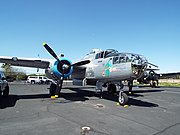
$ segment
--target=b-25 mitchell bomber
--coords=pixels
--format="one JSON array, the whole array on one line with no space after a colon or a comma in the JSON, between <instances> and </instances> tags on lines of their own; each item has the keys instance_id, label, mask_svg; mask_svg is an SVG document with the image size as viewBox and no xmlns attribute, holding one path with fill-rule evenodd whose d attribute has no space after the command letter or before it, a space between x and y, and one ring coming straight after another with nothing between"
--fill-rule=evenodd
<instances>
[{"instance_id":1,"label":"b-25 mitchell bomber","mask_svg":"<svg viewBox=\"0 0 180 135\"><path fill-rule=\"evenodd\" d=\"M61 57L58 57L52 49L45 43L43 45L46 49L56 60L51 60L36 58L28 58L8 57L0 56L0 63L10 64L14 66L19 66L39 68L45 69L45 73L47 77L53 80L50 86L50 97L58 98L61 90L64 78L65 78L71 75L72 80L73 79L74 83L78 82L82 82L83 86L87 84L95 83L97 89L102 91L102 87L107 87L108 92L119 92L118 100L121 105L125 105L128 101L128 96L123 91L123 85L122 81L127 80L128 82L129 90L131 93L133 83L132 83L134 79L137 79L142 77L144 73L147 69L147 65L150 64L144 56L138 54L128 53L120 53L116 50L112 49L108 49L104 51L97 49L93 49L92 51L79 61L75 63L73 63L62 55ZM115 89L118 88L118 90Z\"/></svg>"}]
</instances>

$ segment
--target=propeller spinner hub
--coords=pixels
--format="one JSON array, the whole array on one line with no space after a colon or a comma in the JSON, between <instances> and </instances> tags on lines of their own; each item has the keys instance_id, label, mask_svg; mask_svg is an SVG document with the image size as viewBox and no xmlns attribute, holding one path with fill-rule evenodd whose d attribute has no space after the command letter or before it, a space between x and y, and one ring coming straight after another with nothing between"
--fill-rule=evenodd
<instances>
[{"instance_id":1,"label":"propeller spinner hub","mask_svg":"<svg viewBox=\"0 0 180 135\"><path fill-rule=\"evenodd\" d=\"M62 68L64 71L68 70L69 66L70 65L64 64L63 63Z\"/></svg>"},{"instance_id":2,"label":"propeller spinner hub","mask_svg":"<svg viewBox=\"0 0 180 135\"><path fill-rule=\"evenodd\" d=\"M66 59L62 60L59 61L62 61L58 63L57 68L60 73L64 74L68 74L70 72L71 68L71 64L69 60L64 60Z\"/></svg>"},{"instance_id":3,"label":"propeller spinner hub","mask_svg":"<svg viewBox=\"0 0 180 135\"><path fill-rule=\"evenodd\" d=\"M73 68L74 67L70 65L72 65L70 61L68 59L64 58L61 58L54 63L53 71L56 76L60 78L60 77L64 76L65 78L72 74Z\"/></svg>"}]
</instances>

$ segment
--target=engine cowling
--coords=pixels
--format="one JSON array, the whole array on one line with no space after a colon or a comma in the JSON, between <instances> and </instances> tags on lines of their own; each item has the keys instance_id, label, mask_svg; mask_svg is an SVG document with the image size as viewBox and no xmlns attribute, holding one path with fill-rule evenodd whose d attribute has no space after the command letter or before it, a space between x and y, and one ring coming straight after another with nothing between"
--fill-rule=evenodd
<instances>
[{"instance_id":1,"label":"engine cowling","mask_svg":"<svg viewBox=\"0 0 180 135\"><path fill-rule=\"evenodd\" d=\"M64 58L59 58L59 62L58 60L56 61L55 62L53 68L53 72L55 76L59 78L63 77L63 73L64 74L64 78L65 78L71 75L73 71L73 66L70 65L72 65L71 61L66 58L62 57Z\"/></svg>"}]
</instances>

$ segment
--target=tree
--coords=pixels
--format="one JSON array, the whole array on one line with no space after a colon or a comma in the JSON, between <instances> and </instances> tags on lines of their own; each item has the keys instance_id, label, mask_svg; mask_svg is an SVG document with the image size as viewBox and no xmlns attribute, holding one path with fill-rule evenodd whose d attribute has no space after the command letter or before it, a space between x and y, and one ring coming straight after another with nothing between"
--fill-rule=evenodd
<instances>
[{"instance_id":1,"label":"tree","mask_svg":"<svg viewBox=\"0 0 180 135\"><path fill-rule=\"evenodd\" d=\"M9 64L3 64L1 67L3 70L6 76L9 80L26 80L27 78L27 76L25 72L21 71L17 70L19 69L14 68Z\"/></svg>"},{"instance_id":2,"label":"tree","mask_svg":"<svg viewBox=\"0 0 180 135\"><path fill-rule=\"evenodd\" d=\"M27 76L26 73L22 72L17 72L16 80L27 80Z\"/></svg>"},{"instance_id":3,"label":"tree","mask_svg":"<svg viewBox=\"0 0 180 135\"><path fill-rule=\"evenodd\" d=\"M10 64L8 64L4 63L6 64L2 64L1 68L2 68L6 76L12 75L13 73L13 69Z\"/></svg>"}]
</instances>

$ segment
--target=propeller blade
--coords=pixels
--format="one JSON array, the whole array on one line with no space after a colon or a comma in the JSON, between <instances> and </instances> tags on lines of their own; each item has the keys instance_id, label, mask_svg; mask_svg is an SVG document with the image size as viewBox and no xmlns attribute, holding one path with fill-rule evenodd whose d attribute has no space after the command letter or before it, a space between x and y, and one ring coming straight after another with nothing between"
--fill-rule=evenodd
<instances>
[{"instance_id":1,"label":"propeller blade","mask_svg":"<svg viewBox=\"0 0 180 135\"><path fill-rule=\"evenodd\" d=\"M52 49L45 43L43 45L46 49L55 59L59 60L58 57Z\"/></svg>"},{"instance_id":2,"label":"propeller blade","mask_svg":"<svg viewBox=\"0 0 180 135\"><path fill-rule=\"evenodd\" d=\"M91 60L83 60L85 61L81 61L73 64L70 66L80 66L85 65L91 62L89 61Z\"/></svg>"},{"instance_id":3,"label":"propeller blade","mask_svg":"<svg viewBox=\"0 0 180 135\"><path fill-rule=\"evenodd\" d=\"M60 79L60 80L57 81L57 84L56 88L55 95L59 95L62 88L63 83L64 79L64 71L63 69L62 76Z\"/></svg>"}]
</instances>

